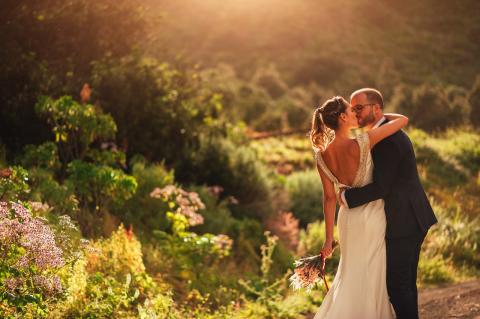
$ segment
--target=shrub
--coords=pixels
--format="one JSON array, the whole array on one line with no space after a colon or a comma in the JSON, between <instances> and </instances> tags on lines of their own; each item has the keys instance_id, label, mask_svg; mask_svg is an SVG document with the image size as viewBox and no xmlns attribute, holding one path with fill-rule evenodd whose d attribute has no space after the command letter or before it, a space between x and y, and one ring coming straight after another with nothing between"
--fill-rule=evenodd
<instances>
[{"instance_id":1,"label":"shrub","mask_svg":"<svg viewBox=\"0 0 480 319\"><path fill-rule=\"evenodd\" d=\"M287 84L284 82L274 64L271 64L266 67L257 69L254 74L252 80L253 83L263 88L268 92L270 96L276 99L283 95L287 90Z\"/></svg>"},{"instance_id":2,"label":"shrub","mask_svg":"<svg viewBox=\"0 0 480 319\"><path fill-rule=\"evenodd\" d=\"M314 221L323 219L323 208L322 204L323 196L323 188L318 173L314 169L301 172L296 172L286 177L285 187L289 195L291 204L289 209L294 213L295 217L299 219L301 227L305 227L309 223Z\"/></svg>"},{"instance_id":3,"label":"shrub","mask_svg":"<svg viewBox=\"0 0 480 319\"><path fill-rule=\"evenodd\" d=\"M25 146L23 155L21 157L21 163L23 166L28 168L33 167L37 167L46 169L50 170L54 172L58 170L60 166L59 158L56 144L52 142L47 142L37 146L31 145Z\"/></svg>"},{"instance_id":4,"label":"shrub","mask_svg":"<svg viewBox=\"0 0 480 319\"><path fill-rule=\"evenodd\" d=\"M212 274L217 270L222 259L230 254L232 245L232 241L228 236L223 234L215 235L207 233L199 235L188 230L190 227L203 223L203 216L197 212L205 207L197 193L186 191L173 185L168 185L161 189L157 188L151 192L151 196L167 204L166 216L169 223L169 227L166 231L154 230L153 233L157 239L156 244L160 252L165 258L162 264L158 265L165 271L176 274L184 280L183 285L187 284L190 288L201 289L207 287L212 280Z\"/></svg>"},{"instance_id":5,"label":"shrub","mask_svg":"<svg viewBox=\"0 0 480 319\"><path fill-rule=\"evenodd\" d=\"M202 215L204 218L204 223L193 227L192 230L197 233L228 234L231 230L235 221L228 206L232 202L231 198L227 197L220 199L223 189L222 187L218 186L204 187L206 186L190 186L191 191L198 193L205 207L202 211Z\"/></svg>"},{"instance_id":6,"label":"shrub","mask_svg":"<svg viewBox=\"0 0 480 319\"><path fill-rule=\"evenodd\" d=\"M470 120L474 127L479 127L480 125L480 76L478 76L471 89L468 95L468 99L471 106Z\"/></svg>"},{"instance_id":7,"label":"shrub","mask_svg":"<svg viewBox=\"0 0 480 319\"><path fill-rule=\"evenodd\" d=\"M2 256L0 263L0 300L2 304L0 310L5 313L26 315L25 312L33 311L35 317L43 317L47 315L47 301L62 292L62 285L57 273L59 269L64 266L62 250L56 245L54 233L42 218L34 217L22 204L0 202L0 252Z\"/></svg>"},{"instance_id":8,"label":"shrub","mask_svg":"<svg viewBox=\"0 0 480 319\"><path fill-rule=\"evenodd\" d=\"M27 195L30 191L28 183L28 173L23 167L17 166L12 166L14 167L2 169L0 172L0 201L14 201L20 199L26 199Z\"/></svg>"},{"instance_id":9,"label":"shrub","mask_svg":"<svg viewBox=\"0 0 480 319\"><path fill-rule=\"evenodd\" d=\"M418 275L417 279L420 283L427 284L436 284L449 282L453 281L454 277L452 268L448 266L448 265L445 259L441 257L435 256L436 257L427 258L421 257L418 267Z\"/></svg>"},{"instance_id":10,"label":"shrub","mask_svg":"<svg viewBox=\"0 0 480 319\"><path fill-rule=\"evenodd\" d=\"M47 203L51 208L52 211L58 215L65 215L74 216L78 209L78 201L71 186L67 184L60 184L57 180L56 175L60 169L60 163L58 155L57 146L52 142L47 142L37 146L27 145L24 149L24 154L19 157L19 161L28 169L29 176L28 183L31 190L29 195L29 199L39 202Z\"/></svg>"},{"instance_id":11,"label":"shrub","mask_svg":"<svg viewBox=\"0 0 480 319\"><path fill-rule=\"evenodd\" d=\"M132 224L136 227L145 239L151 236L152 230L166 230L168 227L168 222L165 215L166 208L166 204L163 202L151 197L150 194L154 188L159 187L161 188L167 185L174 183L174 174L172 170L168 170L162 163L156 164L149 164L141 160L139 160L132 163L132 175L138 183L137 190L130 199L127 200L124 205L120 205L114 209L114 213L126 224Z\"/></svg>"},{"instance_id":12,"label":"shrub","mask_svg":"<svg viewBox=\"0 0 480 319\"><path fill-rule=\"evenodd\" d=\"M270 232L264 232L267 239L267 243L261 246L261 255L260 278L248 280L239 280L240 285L244 288L248 298L251 298L264 307L265 314L275 317L276 316L283 318L285 317L278 305L283 298L285 290L287 286L287 277L291 274L288 272L283 276L272 281L271 274L271 269L273 262L272 256L276 246L278 238L274 236L270 236Z\"/></svg>"},{"instance_id":13,"label":"shrub","mask_svg":"<svg viewBox=\"0 0 480 319\"><path fill-rule=\"evenodd\" d=\"M88 104L82 105L69 96L64 96L55 100L49 97L41 96L36 106L37 113L46 118L55 136L55 143L57 143L60 160L65 164L76 159L84 159L90 146L95 141L109 139L113 138L117 129L115 123L110 115L103 114L99 109L92 105Z\"/></svg>"},{"instance_id":14,"label":"shrub","mask_svg":"<svg viewBox=\"0 0 480 319\"><path fill-rule=\"evenodd\" d=\"M118 59L112 59L108 57L94 63L92 78L93 82L92 86L103 108L111 114L118 126L118 134L117 139L127 152L127 158L137 154L141 154L150 160L165 160L166 165L175 167L188 159L191 154L196 152L199 145L198 139L201 134L214 134L222 130L222 122L219 117L223 108L220 95L209 89L195 69L187 70L179 70L167 64L152 58L148 58L137 55L131 55Z\"/></svg>"},{"instance_id":15,"label":"shrub","mask_svg":"<svg viewBox=\"0 0 480 319\"><path fill-rule=\"evenodd\" d=\"M228 140L215 138L211 139L206 138L202 138L201 147L198 153L192 155L192 158L176 171L176 175L180 177L179 181L188 181L197 184L205 184L210 186L214 185L221 186L224 190L222 198L233 196L232 203L230 206L233 216L238 218L253 217L260 219L270 215L273 211L271 202L270 183L267 168L259 162L254 150L247 146L236 146Z\"/></svg>"},{"instance_id":16,"label":"shrub","mask_svg":"<svg viewBox=\"0 0 480 319\"><path fill-rule=\"evenodd\" d=\"M480 263L480 221L477 216L474 220L468 220L459 210L455 211L447 210L434 202L434 210L439 220L439 222L431 232L431 237L427 243L426 248L426 253L432 257L442 255L443 259L450 260L457 265L473 266L477 268Z\"/></svg>"},{"instance_id":17,"label":"shrub","mask_svg":"<svg viewBox=\"0 0 480 319\"><path fill-rule=\"evenodd\" d=\"M131 318L150 313L161 318L172 309L173 303L169 289L165 284L157 285L146 272L142 257L141 245L132 232L121 225L110 238L99 240L91 244L85 252L84 257L78 259L66 276L68 284L66 298L56 305L55 317Z\"/></svg>"},{"instance_id":18,"label":"shrub","mask_svg":"<svg viewBox=\"0 0 480 319\"><path fill-rule=\"evenodd\" d=\"M418 127L427 131L436 131L445 129L456 125L465 123L468 118L470 111L469 104L465 97L455 91L446 91L443 87L435 86L428 84L423 85L410 89L404 86L399 86L395 88L391 103L394 110L410 117L412 122Z\"/></svg>"}]
</instances>

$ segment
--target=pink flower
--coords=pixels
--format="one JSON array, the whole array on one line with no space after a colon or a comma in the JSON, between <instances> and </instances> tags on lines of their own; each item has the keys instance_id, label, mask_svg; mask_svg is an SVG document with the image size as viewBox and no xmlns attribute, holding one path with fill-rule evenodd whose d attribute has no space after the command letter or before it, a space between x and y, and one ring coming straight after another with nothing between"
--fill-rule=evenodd
<instances>
[{"instance_id":1,"label":"pink flower","mask_svg":"<svg viewBox=\"0 0 480 319\"><path fill-rule=\"evenodd\" d=\"M199 224L204 224L204 220L203 216L197 213L198 210L205 209L205 205L201 200L198 194L194 192L188 192L174 185L168 185L163 188L156 188L149 194L153 198L157 198L166 201L173 200L177 206L175 210L176 214L181 214L187 217L190 226L200 225Z\"/></svg>"}]
</instances>

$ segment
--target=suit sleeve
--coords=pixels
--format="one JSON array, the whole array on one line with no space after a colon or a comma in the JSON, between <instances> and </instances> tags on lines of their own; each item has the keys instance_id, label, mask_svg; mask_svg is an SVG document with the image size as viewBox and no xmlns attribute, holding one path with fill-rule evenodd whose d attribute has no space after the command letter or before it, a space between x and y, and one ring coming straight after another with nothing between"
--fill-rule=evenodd
<instances>
[{"instance_id":1,"label":"suit sleeve","mask_svg":"<svg viewBox=\"0 0 480 319\"><path fill-rule=\"evenodd\" d=\"M376 145L375 150L372 155L374 163L373 182L360 188L353 188L345 190L345 199L349 208L354 208L372 201L383 198L388 194L395 180L402 157L397 145L391 140L385 140Z\"/></svg>"}]
</instances>

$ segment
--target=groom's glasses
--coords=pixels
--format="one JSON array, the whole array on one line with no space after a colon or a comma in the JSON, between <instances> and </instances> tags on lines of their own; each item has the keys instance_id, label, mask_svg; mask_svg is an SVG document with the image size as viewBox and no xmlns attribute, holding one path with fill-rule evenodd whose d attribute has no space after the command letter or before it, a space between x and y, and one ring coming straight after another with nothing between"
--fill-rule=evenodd
<instances>
[{"instance_id":1,"label":"groom's glasses","mask_svg":"<svg viewBox=\"0 0 480 319\"><path fill-rule=\"evenodd\" d=\"M365 106L371 106L377 104L375 103L371 103L367 104L356 104L356 105L352 107L352 109L354 112L358 112L362 111Z\"/></svg>"}]
</instances>

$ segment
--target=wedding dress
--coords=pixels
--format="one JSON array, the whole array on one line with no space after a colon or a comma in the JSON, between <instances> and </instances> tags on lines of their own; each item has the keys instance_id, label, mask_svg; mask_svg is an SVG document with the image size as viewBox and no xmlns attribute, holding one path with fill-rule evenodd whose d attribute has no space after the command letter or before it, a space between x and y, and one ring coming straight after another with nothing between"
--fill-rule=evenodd
<instances>
[{"instance_id":1,"label":"wedding dress","mask_svg":"<svg viewBox=\"0 0 480 319\"><path fill-rule=\"evenodd\" d=\"M386 283L386 250L385 241L386 219L384 209L384 201L380 199L355 208L349 209L342 206L338 212L337 225L339 245L341 255L338 268L330 289L316 314L314 319L386 319L395 318L394 311L389 301ZM369 138L367 132L357 136L356 140L360 148L360 161L353 185L345 185L339 182L326 165L319 151L315 154L320 167L334 184L337 190L341 187L360 187L371 183L373 178L373 163L370 152Z\"/></svg>"}]
</instances>

